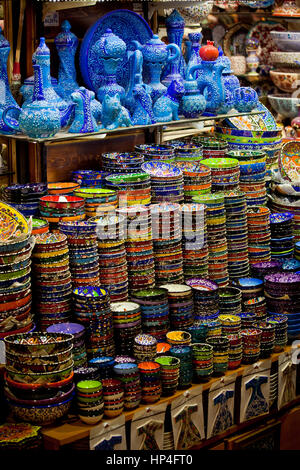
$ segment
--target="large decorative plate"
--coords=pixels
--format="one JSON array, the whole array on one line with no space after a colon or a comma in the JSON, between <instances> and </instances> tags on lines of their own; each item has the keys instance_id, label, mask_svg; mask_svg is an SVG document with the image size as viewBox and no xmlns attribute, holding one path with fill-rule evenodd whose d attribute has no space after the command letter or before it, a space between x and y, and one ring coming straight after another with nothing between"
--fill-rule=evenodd
<instances>
[{"instance_id":1,"label":"large decorative plate","mask_svg":"<svg viewBox=\"0 0 300 470\"><path fill-rule=\"evenodd\" d=\"M95 24L90 27L83 38L80 50L80 70L85 83L88 88L96 92L103 83L104 73L104 69L102 64L93 50L95 44L105 32L109 28L128 45L131 41L136 40L143 44L152 38L153 34L147 22L139 15L132 11L120 9L112 11L98 19ZM117 82L126 89L129 83L129 63L126 53L118 68L117 77Z\"/></svg>"},{"instance_id":2,"label":"large decorative plate","mask_svg":"<svg viewBox=\"0 0 300 470\"><path fill-rule=\"evenodd\" d=\"M224 54L229 57L239 55L246 56L246 52L245 41L248 33L250 29L250 24L238 23L229 28L227 32L224 37L223 46Z\"/></svg>"},{"instance_id":3,"label":"large decorative plate","mask_svg":"<svg viewBox=\"0 0 300 470\"><path fill-rule=\"evenodd\" d=\"M182 174L181 170L173 165L167 163L154 161L150 161L145 163L142 165L142 170L146 172L148 174L153 177L178 177L182 175Z\"/></svg>"},{"instance_id":4,"label":"large decorative plate","mask_svg":"<svg viewBox=\"0 0 300 470\"><path fill-rule=\"evenodd\" d=\"M11 206L0 201L0 244L10 240L18 238L22 239L29 235L31 231L31 228L26 218L18 211Z\"/></svg>"},{"instance_id":5,"label":"large decorative plate","mask_svg":"<svg viewBox=\"0 0 300 470\"><path fill-rule=\"evenodd\" d=\"M292 182L300 182L300 141L291 141L283 145L278 161L279 165L280 172L283 178L288 180Z\"/></svg>"},{"instance_id":6,"label":"large decorative plate","mask_svg":"<svg viewBox=\"0 0 300 470\"><path fill-rule=\"evenodd\" d=\"M271 52L280 50L275 42L274 42L270 33L272 31L286 31L286 28L281 24L277 22L273 21L261 21L254 24L250 30L247 36L247 40L255 38L259 41L260 49L257 54L259 58L261 66L268 66L272 67Z\"/></svg>"},{"instance_id":7,"label":"large decorative plate","mask_svg":"<svg viewBox=\"0 0 300 470\"><path fill-rule=\"evenodd\" d=\"M262 131L273 130L278 130L278 127L276 123L275 119L268 109L261 103L259 102L254 111L263 111L263 114L251 115L239 116L225 119L225 126L233 127L242 130L252 130L257 131L264 130Z\"/></svg>"}]
</instances>

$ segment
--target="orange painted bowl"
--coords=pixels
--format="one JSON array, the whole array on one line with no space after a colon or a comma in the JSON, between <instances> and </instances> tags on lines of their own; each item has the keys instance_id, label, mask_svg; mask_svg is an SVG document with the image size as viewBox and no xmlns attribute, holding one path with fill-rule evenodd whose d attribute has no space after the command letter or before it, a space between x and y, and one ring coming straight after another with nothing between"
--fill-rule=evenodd
<instances>
[{"instance_id":1,"label":"orange painted bowl","mask_svg":"<svg viewBox=\"0 0 300 470\"><path fill-rule=\"evenodd\" d=\"M48 194L67 194L71 193L81 187L80 186L80 185L76 183L72 182L63 182L59 183L48 183Z\"/></svg>"}]
</instances>

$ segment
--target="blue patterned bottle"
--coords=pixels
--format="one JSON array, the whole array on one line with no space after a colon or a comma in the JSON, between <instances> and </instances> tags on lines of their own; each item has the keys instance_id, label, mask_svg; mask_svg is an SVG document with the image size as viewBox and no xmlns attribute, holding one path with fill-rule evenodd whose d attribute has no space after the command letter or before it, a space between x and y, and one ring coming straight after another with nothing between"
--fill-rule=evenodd
<instances>
[{"instance_id":1,"label":"blue patterned bottle","mask_svg":"<svg viewBox=\"0 0 300 470\"><path fill-rule=\"evenodd\" d=\"M10 50L10 45L7 39L3 36L2 32L2 28L0 26L0 118L3 110L7 107L11 105L16 107L20 109L18 105L12 95L9 84L7 72L7 63L8 57Z\"/></svg>"},{"instance_id":2,"label":"blue patterned bottle","mask_svg":"<svg viewBox=\"0 0 300 470\"><path fill-rule=\"evenodd\" d=\"M179 47L180 53L179 57L174 61L166 65L162 73L162 82L167 88L173 79L179 81L181 76L182 81L185 77L186 65L185 60L182 53L182 43L184 32L185 22L183 18L177 10L173 10L173 12L167 17L165 22L166 26L169 43L174 43Z\"/></svg>"},{"instance_id":3,"label":"blue patterned bottle","mask_svg":"<svg viewBox=\"0 0 300 470\"><path fill-rule=\"evenodd\" d=\"M187 65L186 72L186 78L190 77L189 76L189 73L192 66L200 64L202 59L201 58L199 54L199 52L201 45L202 37L203 37L201 32L196 32L194 33L189 33L188 37L189 37L191 45L191 52L189 60ZM198 78L199 72L198 70L195 75L197 79Z\"/></svg>"},{"instance_id":4,"label":"blue patterned bottle","mask_svg":"<svg viewBox=\"0 0 300 470\"><path fill-rule=\"evenodd\" d=\"M71 25L66 19L61 26L61 31L56 37L54 41L55 43L59 58L58 81L60 87L63 91L63 98L68 101L71 97L71 95L79 86L76 80L75 55L78 45L78 39L75 34L71 33Z\"/></svg>"}]
</instances>

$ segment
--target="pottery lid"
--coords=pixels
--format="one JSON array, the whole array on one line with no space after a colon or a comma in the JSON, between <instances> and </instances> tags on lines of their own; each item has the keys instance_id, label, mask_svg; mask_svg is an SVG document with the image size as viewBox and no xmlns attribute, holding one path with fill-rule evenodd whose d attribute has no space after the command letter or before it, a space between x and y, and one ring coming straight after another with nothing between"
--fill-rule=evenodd
<instances>
[{"instance_id":1,"label":"pottery lid","mask_svg":"<svg viewBox=\"0 0 300 470\"><path fill-rule=\"evenodd\" d=\"M77 46L79 41L75 34L74 34L69 30L71 30L71 26L69 22L70 21L64 20L61 25L61 32L55 37L54 41L57 48L67 46L71 46L75 45Z\"/></svg>"},{"instance_id":2,"label":"pottery lid","mask_svg":"<svg viewBox=\"0 0 300 470\"><path fill-rule=\"evenodd\" d=\"M0 48L10 48L10 45L8 40L4 37L2 33L3 31L3 30L0 26Z\"/></svg>"},{"instance_id":3,"label":"pottery lid","mask_svg":"<svg viewBox=\"0 0 300 470\"><path fill-rule=\"evenodd\" d=\"M125 54L126 50L126 44L121 38L114 34L109 27L106 31L95 44L93 50L101 57L121 58Z\"/></svg>"},{"instance_id":4,"label":"pottery lid","mask_svg":"<svg viewBox=\"0 0 300 470\"><path fill-rule=\"evenodd\" d=\"M184 19L176 9L174 9L172 13L167 17L165 21L166 26L167 30L169 28L184 28L185 24L185 23Z\"/></svg>"}]
</instances>

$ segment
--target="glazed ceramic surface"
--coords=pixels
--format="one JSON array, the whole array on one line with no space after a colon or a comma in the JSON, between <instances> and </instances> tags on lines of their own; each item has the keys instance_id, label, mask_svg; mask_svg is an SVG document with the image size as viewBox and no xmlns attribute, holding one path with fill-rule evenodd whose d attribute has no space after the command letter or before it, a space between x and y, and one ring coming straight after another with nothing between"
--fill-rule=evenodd
<instances>
[{"instance_id":1,"label":"glazed ceramic surface","mask_svg":"<svg viewBox=\"0 0 300 470\"><path fill-rule=\"evenodd\" d=\"M68 130L68 132L73 133L84 133L97 132L100 128L97 124L96 120L93 115L91 105L92 102L95 98L95 93L84 88L85 87L81 87L71 94L71 98L75 105L75 115L74 120L72 124Z\"/></svg>"},{"instance_id":2,"label":"glazed ceramic surface","mask_svg":"<svg viewBox=\"0 0 300 470\"><path fill-rule=\"evenodd\" d=\"M282 147L278 163L279 165L280 172L283 178L288 180L292 182L300 182L300 142L296 141L291 141L293 142L288 142Z\"/></svg>"},{"instance_id":3,"label":"glazed ceramic surface","mask_svg":"<svg viewBox=\"0 0 300 470\"><path fill-rule=\"evenodd\" d=\"M291 51L300 52L300 32L282 31L273 31L273 29L270 33L273 40L277 45L280 51L284 51L286 52Z\"/></svg>"},{"instance_id":4,"label":"glazed ceramic surface","mask_svg":"<svg viewBox=\"0 0 300 470\"><path fill-rule=\"evenodd\" d=\"M283 31L286 29L280 23L272 21L261 21L254 24L250 30L247 36L247 40L256 38L259 42L260 50L257 54L260 62L260 65L269 67L272 66L272 62L270 52L279 50L277 43L272 40L271 31Z\"/></svg>"},{"instance_id":5,"label":"glazed ceramic surface","mask_svg":"<svg viewBox=\"0 0 300 470\"><path fill-rule=\"evenodd\" d=\"M268 99L273 109L284 117L287 118L293 118L297 116L300 103L300 98L293 98L288 94L268 95Z\"/></svg>"},{"instance_id":6,"label":"glazed ceramic surface","mask_svg":"<svg viewBox=\"0 0 300 470\"><path fill-rule=\"evenodd\" d=\"M292 72L284 72L271 70L270 73L270 77L276 87L285 92L291 93L296 91L299 87L300 79L300 73Z\"/></svg>"},{"instance_id":7,"label":"glazed ceramic surface","mask_svg":"<svg viewBox=\"0 0 300 470\"><path fill-rule=\"evenodd\" d=\"M279 68L282 67L286 68L299 69L300 67L300 52L287 52L277 51L275 52L271 52L271 59L274 66ZM296 69L295 72L297 72Z\"/></svg>"},{"instance_id":8,"label":"glazed ceramic surface","mask_svg":"<svg viewBox=\"0 0 300 470\"><path fill-rule=\"evenodd\" d=\"M168 38L170 44L173 43L177 45L180 50L180 54L178 58L172 63L167 65L164 69L162 75L162 81L167 87L174 78L174 73L180 75L182 80L185 76L186 64L183 56L181 51L182 49L182 38L183 40L185 22L184 19L177 10L173 10L173 12L166 18L165 22L167 30Z\"/></svg>"},{"instance_id":9,"label":"glazed ceramic surface","mask_svg":"<svg viewBox=\"0 0 300 470\"><path fill-rule=\"evenodd\" d=\"M66 19L61 25L61 31L54 40L59 57L58 83L63 91L64 99L69 100L71 95L79 86L76 80L75 55L79 42L77 37L71 32L71 25Z\"/></svg>"}]
</instances>

